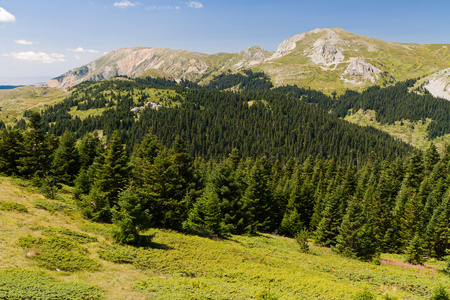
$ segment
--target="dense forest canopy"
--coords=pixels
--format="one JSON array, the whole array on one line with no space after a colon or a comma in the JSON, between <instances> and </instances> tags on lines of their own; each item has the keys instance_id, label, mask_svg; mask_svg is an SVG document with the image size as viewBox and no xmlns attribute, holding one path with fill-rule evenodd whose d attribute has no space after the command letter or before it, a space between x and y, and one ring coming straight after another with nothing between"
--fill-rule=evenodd
<instances>
[{"instance_id":1,"label":"dense forest canopy","mask_svg":"<svg viewBox=\"0 0 450 300\"><path fill-rule=\"evenodd\" d=\"M362 164L366 161L371 151L375 151L379 156L385 158L390 155L394 157L404 156L411 151L412 147L382 132L369 127L362 127L348 123L318 108L276 91L266 90L261 91L258 85L254 85L256 91L232 92L203 89L188 82L179 83L150 78L133 80L111 80L98 83L93 82L80 84L66 100L49 108L42 112L43 121L48 124L47 131L58 136L66 130L73 132L78 139L87 133L100 130L109 137L116 129L121 139L127 146L127 153L131 154L135 144L140 142L149 131L153 132L167 147L179 134L186 142L191 156L207 159L223 158L234 148L238 148L243 156L255 158L266 155L271 159L279 159L283 162L292 157L302 160L309 156L315 157L332 158L338 161ZM143 109L136 112L130 111L135 107L143 107L149 100L152 93L160 94L158 100L162 107L158 109ZM81 118L72 114L74 110L78 112L102 111L101 114ZM261 87L265 87L266 79L260 74L253 74L256 83L263 79ZM21 121L17 127L24 129L25 122Z\"/></svg>"},{"instance_id":2,"label":"dense forest canopy","mask_svg":"<svg viewBox=\"0 0 450 300\"><path fill-rule=\"evenodd\" d=\"M421 121L425 122L426 118L433 120L427 129L428 138L431 139L450 133L450 124L449 120L450 110L450 101L440 98L433 97L429 92L424 89L418 89L412 90L417 80L411 79L404 82L399 82L392 86L381 88L378 86L371 87L361 93L354 91L348 90L342 95L338 97L334 96L330 97L320 92L295 86L287 86L276 88L274 90L296 98L308 103L314 104L323 109L341 118L352 112L371 110L376 111L376 120L382 124L391 124L397 121L407 120L414 121Z\"/></svg>"}]
</instances>

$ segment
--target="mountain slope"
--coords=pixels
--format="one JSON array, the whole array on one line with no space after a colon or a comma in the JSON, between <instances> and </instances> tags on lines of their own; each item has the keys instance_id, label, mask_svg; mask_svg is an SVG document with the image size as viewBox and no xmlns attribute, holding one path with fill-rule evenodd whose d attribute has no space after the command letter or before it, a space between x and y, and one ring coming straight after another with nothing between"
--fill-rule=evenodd
<instances>
[{"instance_id":1,"label":"mountain slope","mask_svg":"<svg viewBox=\"0 0 450 300\"><path fill-rule=\"evenodd\" d=\"M183 50L173 50L165 48L146 48L142 47L117 49L86 65L68 72L43 84L48 87L67 88L87 80L101 80L120 75L131 76L153 76L177 79L186 79L201 83L208 83L212 76L228 70L235 72L251 68L257 71L263 71L271 77L275 85L295 84L328 91L351 89L362 89L373 84L390 85L395 82L431 74L450 67L450 56L449 45L433 44L428 45L392 43L351 33L341 29L318 29L291 37L281 43L274 54L259 47L252 47L237 53L220 53L211 55Z\"/></svg>"},{"instance_id":2,"label":"mountain slope","mask_svg":"<svg viewBox=\"0 0 450 300\"><path fill-rule=\"evenodd\" d=\"M26 181L2 177L0 181L0 190L4 201L16 209L0 209L0 227L2 233L0 258L2 262L0 273L0 298L5 299L17 299L18 294L26 299L190 299L194 297L198 299L251 299L264 292L280 299L296 299L300 295L305 299L349 299L366 289L374 293L412 299L429 299L432 290L440 284L448 286L450 278L440 271L446 266L444 261L426 262L426 267L404 264L402 255L382 254L380 266L342 257L329 249L310 244L311 254L301 253L293 239L275 235L237 236L224 240L215 240L163 230L153 229L145 233L153 236L152 243L149 247L136 248L114 244L110 235L112 225L95 223L82 219L72 198L63 193L55 200L46 199ZM99 270L67 271L58 269L66 262L50 252L45 258L37 249L27 251L19 246L19 242L28 237L34 240L59 241L61 246L66 241L85 250L80 256L100 264ZM45 268L38 264L41 260L54 258L59 268Z\"/></svg>"},{"instance_id":3,"label":"mountain slope","mask_svg":"<svg viewBox=\"0 0 450 300\"><path fill-rule=\"evenodd\" d=\"M393 43L354 34L341 29L317 29L312 31L294 36L281 43L276 52L269 60L260 65L261 69L273 76L276 85L289 84L296 84L302 86L309 86L316 89L339 89L365 87L374 83L389 85L395 81L400 81L429 74L450 66L450 56L446 45L426 45Z\"/></svg>"},{"instance_id":4,"label":"mountain slope","mask_svg":"<svg viewBox=\"0 0 450 300\"><path fill-rule=\"evenodd\" d=\"M111 78L117 76L131 76L129 77L152 75L159 77L163 77L179 79L182 78L197 81L206 73L211 73L220 69L229 70L227 69L236 70L241 68L250 67L261 62L272 54L259 47L252 47L243 51L234 54L222 53L210 55L182 50L173 50L165 48L150 48L139 47L135 48L124 48L115 50L88 64L79 68L72 70L60 76L45 83L45 87L66 88L70 87L87 80L94 80L96 81Z\"/></svg>"}]
</instances>

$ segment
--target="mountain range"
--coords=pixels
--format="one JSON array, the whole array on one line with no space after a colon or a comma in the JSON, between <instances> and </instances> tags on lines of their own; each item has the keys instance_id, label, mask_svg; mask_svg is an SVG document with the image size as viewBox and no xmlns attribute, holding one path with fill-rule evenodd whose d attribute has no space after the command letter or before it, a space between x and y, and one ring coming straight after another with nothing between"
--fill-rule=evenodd
<instances>
[{"instance_id":1,"label":"mountain range","mask_svg":"<svg viewBox=\"0 0 450 300\"><path fill-rule=\"evenodd\" d=\"M72 70L47 82L42 86L60 88L68 88L87 80L102 80L117 76L144 77L164 77L174 79L186 79L205 85L216 75L226 72L234 73L249 69L265 72L271 79L275 86L290 84L321 90L327 93L349 89L360 90L374 84L385 86L410 78L423 77L421 83L434 95L450 99L450 44L421 44L388 42L351 33L341 29L317 29L290 37L281 43L275 52L267 51L257 45L236 53L228 53L208 54L163 48L138 47L117 49L88 64Z\"/></svg>"}]
</instances>

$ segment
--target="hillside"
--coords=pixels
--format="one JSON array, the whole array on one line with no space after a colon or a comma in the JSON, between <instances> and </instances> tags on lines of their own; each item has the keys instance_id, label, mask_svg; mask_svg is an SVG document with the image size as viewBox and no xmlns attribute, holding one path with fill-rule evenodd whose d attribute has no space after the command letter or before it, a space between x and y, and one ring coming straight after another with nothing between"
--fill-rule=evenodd
<instances>
[{"instance_id":1,"label":"hillside","mask_svg":"<svg viewBox=\"0 0 450 300\"><path fill-rule=\"evenodd\" d=\"M373 150L381 157L394 156L405 156L412 148L382 132L369 127L359 127L342 120L306 103L264 89L240 93L194 88L187 88L170 81L119 79L113 79L95 83L85 83L76 87L66 100L43 111L43 119L49 123L48 132L60 136L67 128L81 138L84 134L98 130L109 136L117 129L129 152L151 130L167 146L178 136L182 136L186 141L190 154L196 157L217 159L225 156L237 147L244 157L257 157L263 155L284 161L289 157L295 157L303 161L308 156L333 158L338 161L363 163ZM130 111L136 107L143 107L146 102L154 102L163 106L158 109L143 109L136 112ZM257 78L249 84L255 83L265 87L267 82ZM230 85L235 85L234 81L230 81ZM20 126L25 125L22 119ZM158 84L168 85L166 88Z\"/></svg>"},{"instance_id":2,"label":"hillside","mask_svg":"<svg viewBox=\"0 0 450 300\"><path fill-rule=\"evenodd\" d=\"M165 48L149 48L141 47L117 49L86 65L68 72L43 84L47 87L68 88L86 80L100 80L118 76L152 76L176 79L188 79L206 85L213 76L227 71L238 72L249 68L255 71L263 71L271 77L275 86L291 84L323 90L328 93L335 90L342 91L348 88L360 90L374 84L383 85L390 85L396 82L432 74L450 66L450 53L447 45L439 44L422 45L418 44L403 44L383 41L354 34L341 29L318 29L293 36L282 42L274 54L259 47L252 47L237 53L220 53L211 55L181 50L173 50ZM440 78L440 72L434 76Z\"/></svg>"},{"instance_id":3,"label":"hillside","mask_svg":"<svg viewBox=\"0 0 450 300\"><path fill-rule=\"evenodd\" d=\"M324 90L358 89L374 83L381 85L389 85L395 82L430 74L448 67L450 62L450 54L446 45L437 45L401 44L379 40L354 34L341 29L318 29L309 32L296 35L281 43L273 57L260 65L261 69L273 76L276 85L293 84Z\"/></svg>"},{"instance_id":4,"label":"hillside","mask_svg":"<svg viewBox=\"0 0 450 300\"><path fill-rule=\"evenodd\" d=\"M40 110L47 106L57 103L63 100L69 93L61 90L30 86L26 86L22 87L18 87L14 89L4 90L0 90L0 121L4 122L7 125L14 126L18 120L23 116L24 111L29 110Z\"/></svg>"},{"instance_id":5,"label":"hillside","mask_svg":"<svg viewBox=\"0 0 450 300\"><path fill-rule=\"evenodd\" d=\"M22 294L24 298L40 296L44 298L67 299L195 299L208 297L214 299L251 299L259 295L269 294L280 299L349 299L364 290L377 294L379 299L386 294L404 299L429 299L432 290L441 285L450 287L450 278L439 271L445 266L443 262L431 261L421 267L403 263L402 257L397 255L381 255L381 266L344 258L324 248L311 245L311 254L302 254L293 239L270 235L263 235L252 237L236 236L223 240L216 240L181 234L171 231L151 229L146 233L153 236L152 243L142 249L118 245L113 242L110 233L111 225L92 223L81 218L66 188L58 200L45 199L25 181L2 177L0 181L0 190L3 196L0 208L0 228L3 232L1 240L0 297ZM55 260L57 252L51 252L41 244L36 244L34 249L22 248L28 237L37 238L62 245L64 241L75 247L79 247L83 252L68 252L76 257ZM69 268L76 258L78 270ZM6 202L16 204L10 209L6 209ZM27 284L28 288L24 290L22 284Z\"/></svg>"}]
</instances>

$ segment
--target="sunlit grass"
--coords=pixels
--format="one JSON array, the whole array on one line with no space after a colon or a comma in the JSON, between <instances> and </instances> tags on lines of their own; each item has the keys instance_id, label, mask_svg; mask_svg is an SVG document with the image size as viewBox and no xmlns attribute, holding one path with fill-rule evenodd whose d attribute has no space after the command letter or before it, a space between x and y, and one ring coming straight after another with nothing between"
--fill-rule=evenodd
<instances>
[{"instance_id":1,"label":"sunlit grass","mask_svg":"<svg viewBox=\"0 0 450 300\"><path fill-rule=\"evenodd\" d=\"M331 249L316 246L310 241L310 254L301 253L294 239L274 235L264 234L256 236L234 236L224 240L203 238L164 230L152 229L145 233L153 238L147 247L137 248L115 244L110 236L111 224L92 223L82 218L68 195L53 202L72 207L75 211L56 210L52 211L36 207L36 201L48 201L24 180L0 178L0 193L2 201L14 202L26 206L28 213L12 210L0 211L0 272L9 267L47 274L59 281L86 284L99 288L106 299L251 299L262 293L269 293L279 299L351 299L356 293L367 290L381 297L386 294L404 299L429 299L432 290L440 284L450 290L450 277L441 272L446 262L431 260L421 267L403 263L403 255L381 255L381 266L345 258L334 253ZM40 267L31 250L19 248L19 238L28 236L40 238L56 237L65 238L85 249L86 257L101 266L95 271L57 271ZM66 194L71 189L66 187Z\"/></svg>"},{"instance_id":2,"label":"sunlit grass","mask_svg":"<svg viewBox=\"0 0 450 300\"><path fill-rule=\"evenodd\" d=\"M422 150L428 149L431 143L434 143L440 152L443 152L445 145L450 143L450 134L439 137L432 140L428 140L427 135L427 126L431 123L431 119L427 119L423 125L421 121L412 122L408 120L397 121L393 124L381 124L376 121L376 112L371 110L364 111L360 110L344 118L348 121L363 126L370 126L386 132L395 137Z\"/></svg>"},{"instance_id":3,"label":"sunlit grass","mask_svg":"<svg viewBox=\"0 0 450 300\"><path fill-rule=\"evenodd\" d=\"M24 111L29 110L34 110L38 111L43 110L45 106L54 104L62 101L69 93L69 92L63 90L46 88L29 86L21 87L10 90L0 90L0 119L7 125L13 125L17 119L20 119L23 115Z\"/></svg>"}]
</instances>

